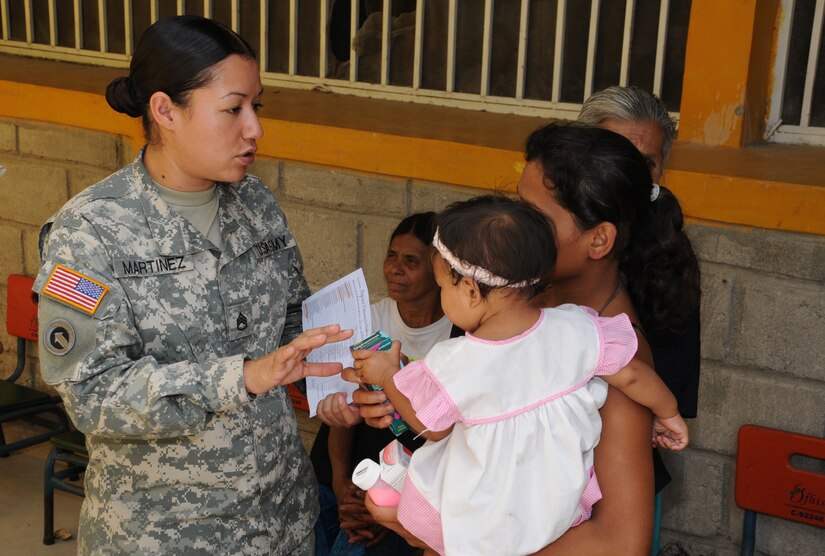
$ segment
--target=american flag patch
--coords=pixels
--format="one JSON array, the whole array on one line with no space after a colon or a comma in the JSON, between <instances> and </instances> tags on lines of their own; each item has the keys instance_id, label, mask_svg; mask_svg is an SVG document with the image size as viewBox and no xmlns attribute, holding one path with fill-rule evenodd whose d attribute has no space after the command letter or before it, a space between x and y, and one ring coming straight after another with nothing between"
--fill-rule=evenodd
<instances>
[{"instance_id":1,"label":"american flag patch","mask_svg":"<svg viewBox=\"0 0 825 556\"><path fill-rule=\"evenodd\" d=\"M42 291L49 296L79 309L91 315L93 314L108 291L108 287L62 265L56 265Z\"/></svg>"}]
</instances>

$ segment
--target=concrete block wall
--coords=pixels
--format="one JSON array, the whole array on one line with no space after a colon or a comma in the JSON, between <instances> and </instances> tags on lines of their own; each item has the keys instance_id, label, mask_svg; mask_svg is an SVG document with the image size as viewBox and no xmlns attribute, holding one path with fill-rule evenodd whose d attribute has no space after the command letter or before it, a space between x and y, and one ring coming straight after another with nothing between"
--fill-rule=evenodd
<instances>
[{"instance_id":1,"label":"concrete block wall","mask_svg":"<svg viewBox=\"0 0 825 556\"><path fill-rule=\"evenodd\" d=\"M664 454L675 480L664 492L662 543L679 542L691 555L733 555L739 553L742 513L735 505L733 495L737 429L744 423L753 423L820 436L825 435L825 237L691 223L688 228L703 270L703 356L699 416L692 424L692 446L681 454ZM484 191L270 159L259 159L250 171L264 179L282 205L303 254L307 278L313 291L360 266L364 268L373 301L386 295L381 268L390 233L400 219L414 212L433 210ZM115 136L30 122L0 119L0 163L9 169L0 182L0 274L21 273L33 276L38 268L37 231L41 222L73 195L132 159L132 146ZM767 517L759 517L757 546L762 554L822 554L825 543L822 530ZM7 350L0 357L4 377L13 368L15 343L1 330L0 339ZM31 359L23 382L43 387L37 378L36 360ZM5 318L5 283L3 279L0 317Z\"/></svg>"},{"instance_id":2,"label":"concrete block wall","mask_svg":"<svg viewBox=\"0 0 825 556\"><path fill-rule=\"evenodd\" d=\"M678 542L693 555L734 556L740 553L743 512L734 502L735 466L738 428L749 423L820 437L825 436L825 237L730 227L720 227L691 224L688 231L701 262L703 287L702 322L702 363L698 418L691 423L692 445L682 454L669 453L664 456L676 481L663 492L662 543ZM825 530L766 516L757 517L757 552L772 555L817 555L825 553ZM825 465L819 465L819 471L825 472Z\"/></svg>"}]
</instances>

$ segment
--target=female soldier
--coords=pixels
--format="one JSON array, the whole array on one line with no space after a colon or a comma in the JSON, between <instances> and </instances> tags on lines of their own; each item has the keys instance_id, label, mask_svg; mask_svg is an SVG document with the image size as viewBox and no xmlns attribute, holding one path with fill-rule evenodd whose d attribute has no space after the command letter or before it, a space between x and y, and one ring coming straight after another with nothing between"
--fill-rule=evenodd
<instances>
[{"instance_id":1,"label":"female soldier","mask_svg":"<svg viewBox=\"0 0 825 556\"><path fill-rule=\"evenodd\" d=\"M258 65L249 44L223 25L200 17L182 16L160 20L146 31L137 46L128 77L117 78L107 87L107 101L116 111L142 117L147 143L134 162L72 199L41 229L42 266L34 288L40 293L41 367L44 380L58 389L76 426L86 434L89 457L79 535L79 553L129 553L312 554L312 530L318 511L315 483L283 385L310 374L334 374L341 365L310 365L302 360L312 348L352 336L335 325L300 333L300 303L309 292L302 273L302 260L282 211L260 179L245 174L263 131L256 115L262 93Z\"/></svg>"}]
</instances>

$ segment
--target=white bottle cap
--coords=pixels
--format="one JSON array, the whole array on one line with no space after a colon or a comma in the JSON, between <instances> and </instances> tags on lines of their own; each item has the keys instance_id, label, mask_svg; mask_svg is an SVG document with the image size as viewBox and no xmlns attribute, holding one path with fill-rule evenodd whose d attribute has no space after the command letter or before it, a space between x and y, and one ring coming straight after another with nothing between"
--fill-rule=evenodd
<instances>
[{"instance_id":1,"label":"white bottle cap","mask_svg":"<svg viewBox=\"0 0 825 556\"><path fill-rule=\"evenodd\" d=\"M375 484L380 478L380 467L377 463L370 459L363 459L355 468L352 475L352 482L361 490L366 491L375 485Z\"/></svg>"}]
</instances>

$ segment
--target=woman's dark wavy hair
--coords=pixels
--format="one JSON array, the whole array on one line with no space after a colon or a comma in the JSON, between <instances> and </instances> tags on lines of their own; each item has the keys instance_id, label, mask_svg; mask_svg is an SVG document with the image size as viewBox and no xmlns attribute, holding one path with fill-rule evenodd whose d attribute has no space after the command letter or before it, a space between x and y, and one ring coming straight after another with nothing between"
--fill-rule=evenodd
<instances>
[{"instance_id":1,"label":"woman's dark wavy hair","mask_svg":"<svg viewBox=\"0 0 825 556\"><path fill-rule=\"evenodd\" d=\"M217 21L193 15L184 15L163 18L147 28L138 41L131 63L128 77L117 77L106 88L106 100L114 110L132 117L141 117L145 136L148 142L153 142L153 124L148 104L151 97L155 92L165 92L177 106L186 106L191 91L207 85L214 78L211 68L231 55L236 54L248 59L256 59L254 51L244 39L227 27Z\"/></svg>"},{"instance_id":2,"label":"woman's dark wavy hair","mask_svg":"<svg viewBox=\"0 0 825 556\"><path fill-rule=\"evenodd\" d=\"M432 244L435 228L436 213L432 211L417 213L408 216L400 222L390 236L390 242L398 236L402 235L411 234L418 238L421 242L428 246Z\"/></svg>"},{"instance_id":3,"label":"woman's dark wavy hair","mask_svg":"<svg viewBox=\"0 0 825 556\"><path fill-rule=\"evenodd\" d=\"M699 267L689 239L685 233L683 215L677 198L666 188L661 186L658 198L651 202L652 183L648 166L644 158L630 141L611 131L593 127L551 124L534 131L528 139L525 151L527 161L537 161L543 169L546 185L554 200L571 213L580 229L590 230L602 222L610 222L617 227L617 235L611 256L619 257L621 273L645 329L649 331L681 331L698 308L701 294Z\"/></svg>"},{"instance_id":4,"label":"woman's dark wavy hair","mask_svg":"<svg viewBox=\"0 0 825 556\"><path fill-rule=\"evenodd\" d=\"M532 297L546 288L549 275L555 265L557 251L553 226L547 217L531 205L502 195L490 194L451 204L437 216L436 222L440 240L456 257L487 270L497 276L504 278L511 284L539 279L535 285L520 288L527 296ZM481 294L484 298L493 287L478 283ZM456 284L461 279L461 275L453 270L453 278Z\"/></svg>"}]
</instances>

